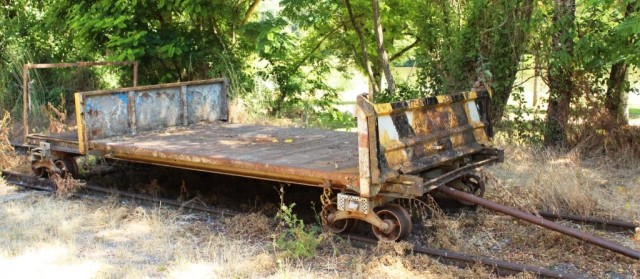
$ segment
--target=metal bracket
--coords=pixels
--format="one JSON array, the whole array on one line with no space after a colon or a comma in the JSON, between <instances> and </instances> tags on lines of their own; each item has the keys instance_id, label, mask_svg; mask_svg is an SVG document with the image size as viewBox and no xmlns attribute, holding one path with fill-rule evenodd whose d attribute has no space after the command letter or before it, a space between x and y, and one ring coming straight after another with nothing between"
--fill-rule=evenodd
<instances>
[{"instance_id":1,"label":"metal bracket","mask_svg":"<svg viewBox=\"0 0 640 279\"><path fill-rule=\"evenodd\" d=\"M52 158L51 147L50 143L46 142L40 142L38 147L35 148L31 150L30 154L30 158L32 162L39 161L43 161L43 160Z\"/></svg>"},{"instance_id":2,"label":"metal bracket","mask_svg":"<svg viewBox=\"0 0 640 279\"><path fill-rule=\"evenodd\" d=\"M338 193L337 198L337 204L338 210L344 211L355 212L359 212L363 214L368 214L370 210L369 200L366 198L340 193Z\"/></svg>"},{"instance_id":3,"label":"metal bracket","mask_svg":"<svg viewBox=\"0 0 640 279\"><path fill-rule=\"evenodd\" d=\"M383 193L389 193L398 194L405 197L408 196L421 196L424 194L422 186L425 180L421 177L413 175L408 175L404 174L406 175L401 175L392 179L390 179L383 184L382 189Z\"/></svg>"},{"instance_id":4,"label":"metal bracket","mask_svg":"<svg viewBox=\"0 0 640 279\"><path fill-rule=\"evenodd\" d=\"M389 224L385 222L378 216L372 211L367 213L366 214L358 211L350 212L352 211L346 211L338 210L330 219L334 221L344 219L356 219L364 221L369 223L379 228L383 231L386 231L390 229Z\"/></svg>"}]
</instances>

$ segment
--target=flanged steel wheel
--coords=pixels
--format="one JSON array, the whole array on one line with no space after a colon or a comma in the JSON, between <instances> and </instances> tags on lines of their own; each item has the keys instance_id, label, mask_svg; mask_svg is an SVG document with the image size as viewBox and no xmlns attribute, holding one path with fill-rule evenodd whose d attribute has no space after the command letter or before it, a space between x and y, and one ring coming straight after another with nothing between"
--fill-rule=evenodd
<instances>
[{"instance_id":1,"label":"flanged steel wheel","mask_svg":"<svg viewBox=\"0 0 640 279\"><path fill-rule=\"evenodd\" d=\"M377 238L381 241L390 242L394 242L407 237L410 233L412 229L412 222L409 213L401 206L397 204L387 204L375 212L383 221L389 225L389 229L385 231L372 225L372 229Z\"/></svg>"},{"instance_id":2,"label":"flanged steel wheel","mask_svg":"<svg viewBox=\"0 0 640 279\"><path fill-rule=\"evenodd\" d=\"M32 169L35 176L39 178L48 178L49 172L48 174L47 168L42 167L40 168L36 168Z\"/></svg>"},{"instance_id":3,"label":"flanged steel wheel","mask_svg":"<svg viewBox=\"0 0 640 279\"><path fill-rule=\"evenodd\" d=\"M70 176L73 178L78 178L79 173L78 170L78 166L76 162L73 158L69 157L65 157L54 162L55 164L62 172L63 177L66 178Z\"/></svg>"},{"instance_id":4,"label":"flanged steel wheel","mask_svg":"<svg viewBox=\"0 0 640 279\"><path fill-rule=\"evenodd\" d=\"M335 197L331 202L331 203L324 206L323 210L323 214L322 218L324 219L325 223L329 230L333 233L338 234L351 231L355 228L357 224L357 220L349 218L349 219L334 220L330 220L330 215L337 212L337 207Z\"/></svg>"}]
</instances>

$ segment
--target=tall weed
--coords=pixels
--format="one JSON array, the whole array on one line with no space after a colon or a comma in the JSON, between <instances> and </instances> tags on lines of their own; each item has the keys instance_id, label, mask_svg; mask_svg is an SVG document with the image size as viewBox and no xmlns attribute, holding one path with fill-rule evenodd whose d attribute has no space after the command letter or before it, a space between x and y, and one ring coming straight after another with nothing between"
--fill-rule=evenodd
<instances>
[{"instance_id":1,"label":"tall weed","mask_svg":"<svg viewBox=\"0 0 640 279\"><path fill-rule=\"evenodd\" d=\"M318 226L313 225L309 226L305 226L304 221L298 218L293 211L295 204L287 205L284 202L284 193L283 188L280 188L280 197L281 199L280 210L275 217L278 221L278 226L282 229L281 233L276 235L274 241L274 246L281 254L284 258L303 259L311 258L315 256L319 245L322 239L321 230Z\"/></svg>"},{"instance_id":2,"label":"tall weed","mask_svg":"<svg viewBox=\"0 0 640 279\"><path fill-rule=\"evenodd\" d=\"M11 161L12 156L14 149L10 142L9 137L8 139L9 132L11 128L12 123L10 113L6 110L0 122L0 169L3 169L7 167Z\"/></svg>"}]
</instances>

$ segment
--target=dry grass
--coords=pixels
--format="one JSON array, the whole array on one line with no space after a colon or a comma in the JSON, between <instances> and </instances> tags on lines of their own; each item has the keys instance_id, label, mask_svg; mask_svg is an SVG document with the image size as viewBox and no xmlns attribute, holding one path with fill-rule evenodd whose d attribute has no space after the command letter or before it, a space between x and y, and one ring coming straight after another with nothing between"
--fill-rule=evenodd
<instances>
[{"instance_id":1,"label":"dry grass","mask_svg":"<svg viewBox=\"0 0 640 279\"><path fill-rule=\"evenodd\" d=\"M341 240L325 236L316 256L307 260L283 259L273 247L272 235L279 232L273 230L273 220L259 214L243 215L225 219L204 215L181 213L171 209L151 208L128 204L114 199L61 199L50 195L32 194L16 199L2 198L16 196L18 189L5 185L0 179L0 267L4 274L19 274L26 277L58 277L71 275L81 278L97 277L102 278L124 277L131 278L163 277L180 278L333 278L337 277L354 278L456 278L462 275L474 277L491 277L486 270L479 268L465 270L443 265L428 257L407 255L405 248L382 247L372 252L356 249Z\"/></svg>"},{"instance_id":2,"label":"dry grass","mask_svg":"<svg viewBox=\"0 0 640 279\"><path fill-rule=\"evenodd\" d=\"M75 274L81 277L190 277L194 276L233 277L260 277L267 274L271 259L265 257L265 248L258 245L248 245L242 240L230 239L210 229L218 221L205 222L201 216L184 214L169 210L120 205L113 201L77 201L38 196L29 196L22 200L6 202L0 206L0 219L2 223L0 230L0 265L7 274L20 274L29 276Z\"/></svg>"},{"instance_id":3,"label":"dry grass","mask_svg":"<svg viewBox=\"0 0 640 279\"><path fill-rule=\"evenodd\" d=\"M505 163L497 165L488 169L487 174L490 182L487 195L492 199L519 208L530 210L540 209L550 211L597 216L607 218L621 218L625 220L640 222L640 165L637 160L617 160L610 157L593 158L581 160L573 153L561 155L551 150L536 150L523 147L507 146L505 153L507 157Z\"/></svg>"},{"instance_id":4,"label":"dry grass","mask_svg":"<svg viewBox=\"0 0 640 279\"><path fill-rule=\"evenodd\" d=\"M12 160L11 160L14 150L12 146L8 137L9 133L12 124L11 118L9 112L4 112L4 114L0 120L0 169L6 168L11 164Z\"/></svg>"},{"instance_id":5,"label":"dry grass","mask_svg":"<svg viewBox=\"0 0 640 279\"><path fill-rule=\"evenodd\" d=\"M300 126L301 123L296 123L296 121L292 119L286 118L278 118L270 116L264 111L255 111L250 108L244 101L239 98L231 100L229 107L229 122L234 123L262 125L285 127Z\"/></svg>"},{"instance_id":6,"label":"dry grass","mask_svg":"<svg viewBox=\"0 0 640 279\"><path fill-rule=\"evenodd\" d=\"M27 156L16 154L15 150L11 144L9 137L10 131L12 128L13 122L8 112L5 112L3 116L0 120L0 170L9 170L27 172L31 172L30 164L29 160Z\"/></svg>"},{"instance_id":7,"label":"dry grass","mask_svg":"<svg viewBox=\"0 0 640 279\"><path fill-rule=\"evenodd\" d=\"M69 198L83 186L80 180L73 179L70 175L63 178L57 175L52 178L56 186L56 193L55 191L56 196L63 198Z\"/></svg>"},{"instance_id":8,"label":"dry grass","mask_svg":"<svg viewBox=\"0 0 640 279\"><path fill-rule=\"evenodd\" d=\"M49 119L49 123L48 132L52 134L60 133L69 131L71 128L67 126L67 113L65 107L57 108L49 102L46 107L41 108L48 117ZM64 98L62 101L63 105L65 103Z\"/></svg>"},{"instance_id":9,"label":"dry grass","mask_svg":"<svg viewBox=\"0 0 640 279\"><path fill-rule=\"evenodd\" d=\"M488 199L504 204L533 212L537 209L625 220L640 223L640 164L622 156L616 159L604 157L579 160L576 154L561 155L551 150L540 150L504 145L506 157L506 162L489 168L484 172L489 181L487 192ZM457 216L432 218L428 223L428 230L416 235L417 239L431 246L493 257L527 264L550 267L577 274L585 273L596 278L606 277L635 278L640 274L640 263L630 259L557 233L506 216L493 214L482 209L475 213L464 212ZM564 224L613 241L634 249L640 249L639 235L627 233L606 233L587 226L565 223Z\"/></svg>"},{"instance_id":10,"label":"dry grass","mask_svg":"<svg viewBox=\"0 0 640 279\"><path fill-rule=\"evenodd\" d=\"M640 274L640 266L639 262L592 245L586 244L558 233L505 216L495 215L480 209L479 213L467 214L434 220L430 230L418 234L417 237L428 246L446 249L495 258L537 266L542 266L575 274L588 276L594 278L602 278L617 274L614 278L633 278L634 274ZM585 226L581 226L569 223L564 224L619 243L634 249L640 249L640 243L633 240L633 235L626 233L607 233Z\"/></svg>"},{"instance_id":11,"label":"dry grass","mask_svg":"<svg viewBox=\"0 0 640 279\"><path fill-rule=\"evenodd\" d=\"M257 213L227 218L195 214L185 214L172 209L142 207L113 199L67 199L35 194L23 195L16 188L5 185L0 178L0 269L7 274L18 274L28 277L50 276L109 277L286 278L409 278L491 278L489 271L480 266L467 270L443 265L428 257L409 253L406 244L382 245L372 251L356 249L343 241L329 236L323 237L316 255L306 260L283 258L273 246L274 235L279 233L273 219ZM561 156L553 152L507 146L507 162L488 169L487 176L493 179L487 191L491 199L525 209L543 209L637 220L639 215L638 203L640 188L639 166L615 164L604 160L581 161L570 155ZM640 272L639 263L553 232L482 211L451 217L435 212L434 218L427 220L423 231L411 236L427 245L535 265L546 266L577 273L587 272L594 277L601 277L612 272L630 275ZM640 243L630 234L604 234L587 227L577 227L637 249ZM518 278L532 278L530 274L520 274Z\"/></svg>"}]
</instances>

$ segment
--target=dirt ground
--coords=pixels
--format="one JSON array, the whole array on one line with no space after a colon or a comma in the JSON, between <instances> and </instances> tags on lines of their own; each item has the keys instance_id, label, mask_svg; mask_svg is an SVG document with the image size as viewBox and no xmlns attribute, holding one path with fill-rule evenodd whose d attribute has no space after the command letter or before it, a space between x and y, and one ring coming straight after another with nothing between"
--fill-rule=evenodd
<instances>
[{"instance_id":1,"label":"dirt ground","mask_svg":"<svg viewBox=\"0 0 640 279\"><path fill-rule=\"evenodd\" d=\"M330 235L324 235L316 255L309 259L284 258L274 247L275 225L272 219L263 214L252 214L224 218L198 213L182 212L168 208L145 206L114 198L60 198L43 192L23 191L0 181L0 268L4 275L12 277L37 278L47 277L100 278L324 278L434 278L491 277L490 273L482 268L462 269L443 265L425 256L406 255L404 251L382 246L373 251L357 249ZM519 278L531 278L527 274Z\"/></svg>"},{"instance_id":2,"label":"dirt ground","mask_svg":"<svg viewBox=\"0 0 640 279\"><path fill-rule=\"evenodd\" d=\"M268 182L138 165L103 162L83 176L91 183L181 200L190 200L249 213L233 217L224 217L180 210L160 205L143 204L115 197L87 196L58 197L46 193L23 190L0 181L0 270L11 277L56 277L93 278L330 278L493 278L492 273L479 266L466 270L444 265L429 257L411 254L404 244L382 245L372 250L357 249L339 238L325 233L313 236L318 245L311 257L294 257L282 250L278 238L291 230L275 217L279 210L278 184ZM635 221L640 221L640 165L630 161L579 160L571 156L507 145L508 160L503 164L491 167L484 173L489 182L487 196L492 200L523 209L543 209ZM409 240L429 246L549 268L593 278L640 278L640 263L553 232L480 209L424 218L416 214L414 231ZM294 213L306 222L305 232L317 229L317 204L309 202L318 199L320 192L312 188L285 186L284 205L296 204ZM563 223L640 250L640 234L603 232L587 226ZM533 278L531 274L521 274L517 278Z\"/></svg>"}]
</instances>

